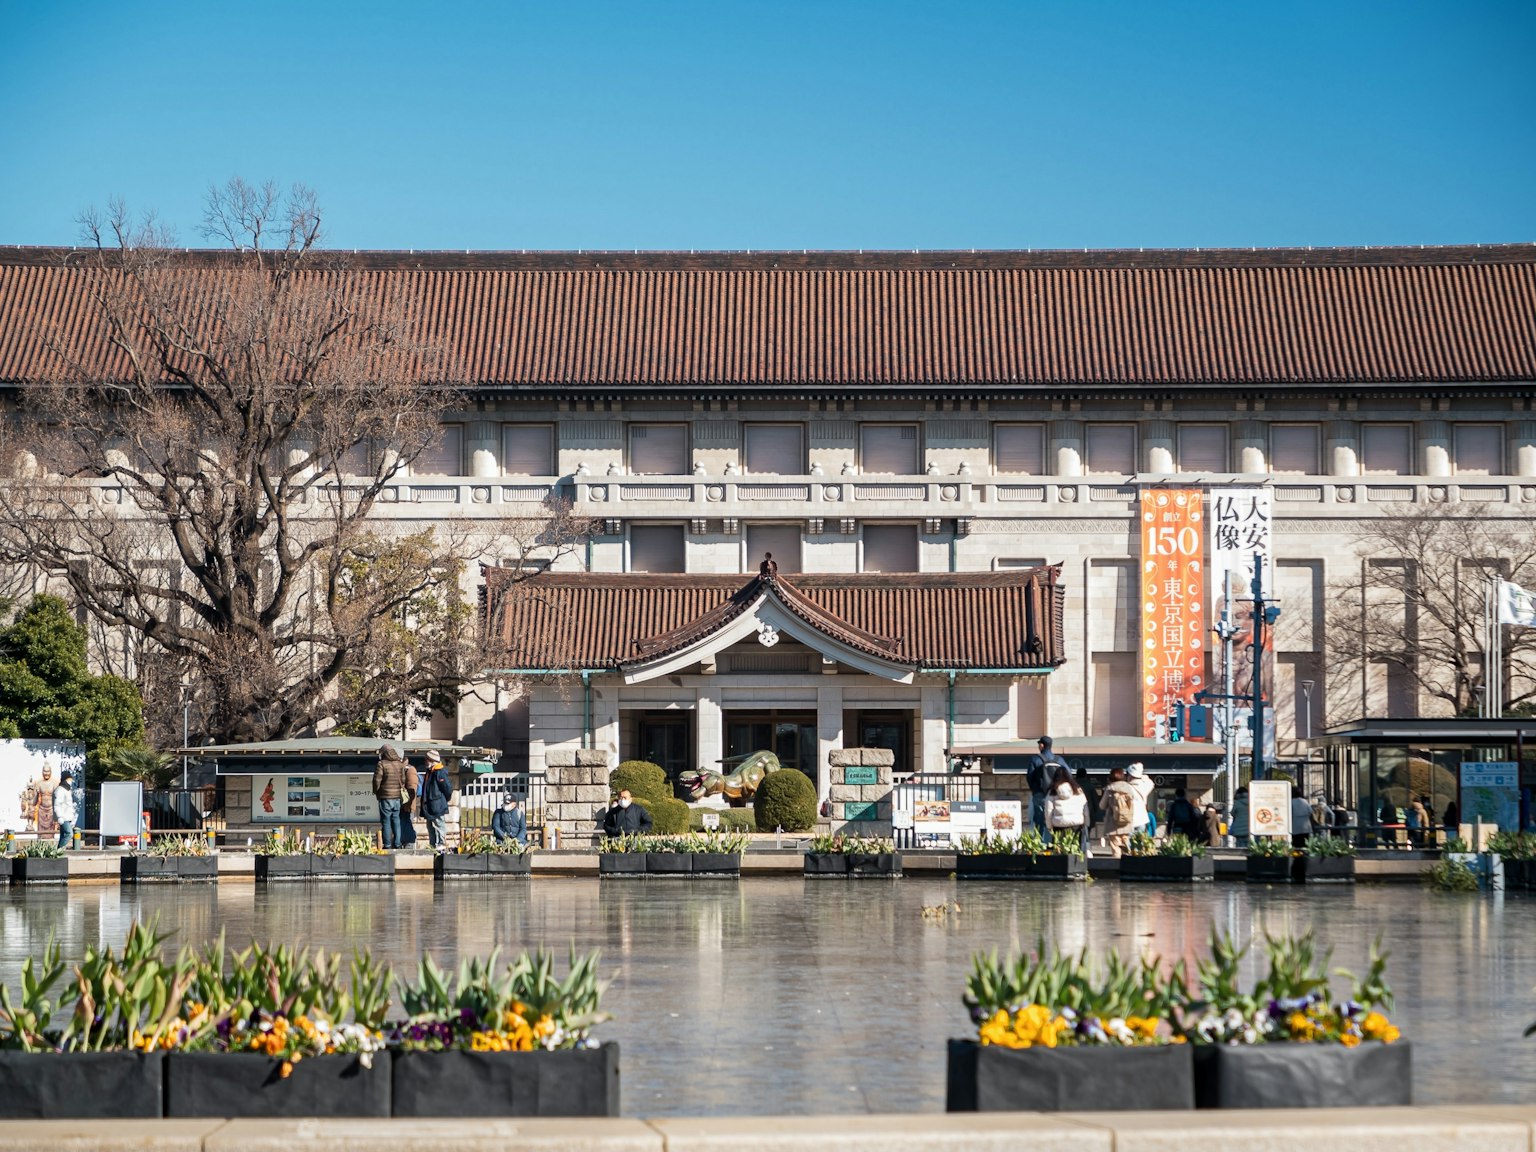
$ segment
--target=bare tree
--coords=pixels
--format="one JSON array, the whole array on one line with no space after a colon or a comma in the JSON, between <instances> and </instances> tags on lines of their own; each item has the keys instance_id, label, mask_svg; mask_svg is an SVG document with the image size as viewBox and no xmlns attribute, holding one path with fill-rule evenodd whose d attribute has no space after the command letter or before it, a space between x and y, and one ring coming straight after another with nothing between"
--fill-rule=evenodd
<instances>
[{"instance_id":1,"label":"bare tree","mask_svg":"<svg viewBox=\"0 0 1536 1152\"><path fill-rule=\"evenodd\" d=\"M310 190L255 187L237 179L210 192L204 232L229 247L222 253L179 254L153 217L135 223L120 203L81 218L89 246L69 264L69 289L84 297L89 324L52 326L40 333L51 355L51 368L29 387L2 458L14 461L15 477L0 487L0 556L64 582L95 621L127 637L126 651L176 667L205 734L221 740L277 738L365 716L406 695L456 694L475 673L476 620L466 601L467 564L487 542L464 529L393 530L375 514L387 490L440 434L440 414L459 403L454 366L421 334L408 306L319 248L322 215ZM582 527L554 500L522 534L559 552Z\"/></svg>"},{"instance_id":2,"label":"bare tree","mask_svg":"<svg viewBox=\"0 0 1536 1152\"><path fill-rule=\"evenodd\" d=\"M1366 523L1356 545L1362 561L1352 577L1336 582L1330 591L1328 612L1331 720L1369 714L1374 704L1365 685L1373 665L1422 705L1430 700L1438 703L1423 710L1454 715L1475 715L1485 683L1484 593L1490 579L1497 577L1536 587L1536 535L1527 522L1472 515L1455 508L1413 505L1383 509L1383 515ZM1508 625L1504 631L1505 709L1518 711L1536 702L1536 629Z\"/></svg>"}]
</instances>

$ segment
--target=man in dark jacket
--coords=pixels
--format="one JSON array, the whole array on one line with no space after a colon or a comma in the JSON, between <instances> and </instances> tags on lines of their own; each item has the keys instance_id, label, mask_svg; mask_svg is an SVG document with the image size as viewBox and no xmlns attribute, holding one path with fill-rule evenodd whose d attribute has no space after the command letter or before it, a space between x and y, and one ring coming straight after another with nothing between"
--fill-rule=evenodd
<instances>
[{"instance_id":1,"label":"man in dark jacket","mask_svg":"<svg viewBox=\"0 0 1536 1152\"><path fill-rule=\"evenodd\" d=\"M1036 829L1044 835L1048 835L1045 825L1045 799L1057 766L1070 767L1064 759L1052 751L1053 743L1051 736L1041 736L1037 743L1038 753L1031 758L1026 774L1026 778L1031 794L1030 819Z\"/></svg>"},{"instance_id":2,"label":"man in dark jacket","mask_svg":"<svg viewBox=\"0 0 1536 1152\"><path fill-rule=\"evenodd\" d=\"M604 834L610 838L625 835L649 832L652 826L652 819L648 811L644 806L634 803L629 789L620 790L617 802L604 815L603 826Z\"/></svg>"},{"instance_id":3,"label":"man in dark jacket","mask_svg":"<svg viewBox=\"0 0 1536 1152\"><path fill-rule=\"evenodd\" d=\"M422 811L427 820L430 846L435 850L445 846L445 821L453 791L452 784L442 763L441 755L433 748L426 753L426 770L422 777Z\"/></svg>"},{"instance_id":4,"label":"man in dark jacket","mask_svg":"<svg viewBox=\"0 0 1536 1152\"><path fill-rule=\"evenodd\" d=\"M372 790L378 802L383 847L387 850L400 848L400 818L402 794L406 786L406 763L393 745L385 744L379 748L379 759L373 775Z\"/></svg>"},{"instance_id":5,"label":"man in dark jacket","mask_svg":"<svg viewBox=\"0 0 1536 1152\"><path fill-rule=\"evenodd\" d=\"M526 818L515 798L509 794L505 796L502 807L495 812L492 819L491 830L493 836L498 843L510 840L516 841L520 845L526 845Z\"/></svg>"}]
</instances>

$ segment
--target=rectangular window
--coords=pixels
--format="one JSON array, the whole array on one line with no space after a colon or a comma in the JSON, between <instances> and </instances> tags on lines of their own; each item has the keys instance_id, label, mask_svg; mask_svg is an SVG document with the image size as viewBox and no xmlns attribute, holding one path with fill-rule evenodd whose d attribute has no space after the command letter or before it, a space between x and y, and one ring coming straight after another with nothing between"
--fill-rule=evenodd
<instances>
[{"instance_id":1,"label":"rectangular window","mask_svg":"<svg viewBox=\"0 0 1536 1152\"><path fill-rule=\"evenodd\" d=\"M1225 473L1229 471L1228 430L1225 425L1183 425L1178 430L1178 470L1185 473L1204 472Z\"/></svg>"},{"instance_id":2,"label":"rectangular window","mask_svg":"<svg viewBox=\"0 0 1536 1152\"><path fill-rule=\"evenodd\" d=\"M1093 652L1091 659L1092 678L1092 736L1141 736L1140 696L1137 679L1136 652Z\"/></svg>"},{"instance_id":3,"label":"rectangular window","mask_svg":"<svg viewBox=\"0 0 1536 1152\"><path fill-rule=\"evenodd\" d=\"M744 429L743 462L747 473L803 476L807 471L803 429L800 425L780 424L747 424Z\"/></svg>"},{"instance_id":4,"label":"rectangular window","mask_svg":"<svg viewBox=\"0 0 1536 1152\"><path fill-rule=\"evenodd\" d=\"M381 454L368 439L347 449L343 454L340 461L342 473L349 476L370 477L377 475L382 458Z\"/></svg>"},{"instance_id":5,"label":"rectangular window","mask_svg":"<svg viewBox=\"0 0 1536 1152\"><path fill-rule=\"evenodd\" d=\"M1042 558L995 557L993 561L993 569L998 571L1007 570L1022 570L1046 566L1046 560Z\"/></svg>"},{"instance_id":6,"label":"rectangular window","mask_svg":"<svg viewBox=\"0 0 1536 1152\"><path fill-rule=\"evenodd\" d=\"M690 473L687 424L635 424L630 426L630 473L637 475L655 475L682 476Z\"/></svg>"},{"instance_id":7,"label":"rectangular window","mask_svg":"<svg viewBox=\"0 0 1536 1152\"><path fill-rule=\"evenodd\" d=\"M757 573L765 555L770 553L781 574L801 573L801 553L802 535L799 525L766 524L762 525L747 525L745 534L746 543L745 572Z\"/></svg>"},{"instance_id":8,"label":"rectangular window","mask_svg":"<svg viewBox=\"0 0 1536 1152\"><path fill-rule=\"evenodd\" d=\"M1454 428L1454 472L1459 475L1505 475L1505 468L1503 450L1503 429L1498 425L1457 424Z\"/></svg>"},{"instance_id":9,"label":"rectangular window","mask_svg":"<svg viewBox=\"0 0 1536 1152\"><path fill-rule=\"evenodd\" d=\"M682 525L635 525L630 528L629 556L629 571L652 573L681 573L686 570L684 529Z\"/></svg>"},{"instance_id":10,"label":"rectangular window","mask_svg":"<svg viewBox=\"0 0 1536 1152\"><path fill-rule=\"evenodd\" d=\"M1366 474L1391 475L1412 475L1415 471L1412 458L1412 428L1406 424L1363 424L1362 429L1362 472Z\"/></svg>"},{"instance_id":11,"label":"rectangular window","mask_svg":"<svg viewBox=\"0 0 1536 1152\"><path fill-rule=\"evenodd\" d=\"M1040 424L1000 424L994 428L994 471L998 473L1036 475L1045 475L1044 458L1044 426Z\"/></svg>"},{"instance_id":12,"label":"rectangular window","mask_svg":"<svg viewBox=\"0 0 1536 1152\"><path fill-rule=\"evenodd\" d=\"M1091 474L1111 474L1128 475L1136 471L1136 447L1135 428L1131 425L1095 424L1087 426L1085 434L1086 471Z\"/></svg>"},{"instance_id":13,"label":"rectangular window","mask_svg":"<svg viewBox=\"0 0 1536 1152\"><path fill-rule=\"evenodd\" d=\"M412 475L435 476L464 476L463 458L464 454L464 426L460 424L443 424L435 440L411 462Z\"/></svg>"},{"instance_id":14,"label":"rectangular window","mask_svg":"<svg viewBox=\"0 0 1536 1152\"><path fill-rule=\"evenodd\" d=\"M919 465L919 443L916 425L879 425L867 424L860 427L861 471L871 474L915 475L922 471Z\"/></svg>"},{"instance_id":15,"label":"rectangular window","mask_svg":"<svg viewBox=\"0 0 1536 1152\"><path fill-rule=\"evenodd\" d=\"M865 525L863 532L863 553L862 572L919 572L918 535L916 525Z\"/></svg>"},{"instance_id":16,"label":"rectangular window","mask_svg":"<svg viewBox=\"0 0 1536 1152\"><path fill-rule=\"evenodd\" d=\"M1270 434L1270 472L1275 473L1310 475L1318 475L1322 472L1320 454L1320 426L1313 424L1283 424L1272 426Z\"/></svg>"},{"instance_id":17,"label":"rectangular window","mask_svg":"<svg viewBox=\"0 0 1536 1152\"><path fill-rule=\"evenodd\" d=\"M541 476L553 476L557 474L555 459L553 426L546 424L503 424L502 429L502 473L506 475Z\"/></svg>"}]
</instances>

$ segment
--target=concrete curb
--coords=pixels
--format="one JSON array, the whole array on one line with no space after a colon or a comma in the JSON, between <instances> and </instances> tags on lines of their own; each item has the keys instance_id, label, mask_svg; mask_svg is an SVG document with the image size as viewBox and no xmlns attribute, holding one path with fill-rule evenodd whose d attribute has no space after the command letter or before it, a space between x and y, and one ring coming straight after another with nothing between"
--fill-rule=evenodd
<instances>
[{"instance_id":1,"label":"concrete curb","mask_svg":"<svg viewBox=\"0 0 1536 1152\"><path fill-rule=\"evenodd\" d=\"M1290 1152L1309 1143L1325 1144L1331 1152L1502 1152L1536 1152L1536 1106L1468 1105L1411 1108L1065 1114L1016 1113L623 1119L435 1120L231 1120L6 1121L0 1128L0 1152L141 1152L149 1148L191 1152L377 1152L382 1148L407 1148L435 1152L502 1152L511 1147L539 1152L860 1152L876 1146L884 1152L1003 1152L1026 1147L1037 1152L1187 1152L1191 1148L1240 1148L1248 1152Z\"/></svg>"}]
</instances>

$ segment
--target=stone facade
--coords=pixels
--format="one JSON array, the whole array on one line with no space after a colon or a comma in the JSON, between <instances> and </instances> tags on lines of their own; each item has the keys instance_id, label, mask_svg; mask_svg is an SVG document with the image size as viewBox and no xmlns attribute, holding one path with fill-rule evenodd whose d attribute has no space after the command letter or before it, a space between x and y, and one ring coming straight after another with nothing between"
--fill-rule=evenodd
<instances>
[{"instance_id":1,"label":"stone facade","mask_svg":"<svg viewBox=\"0 0 1536 1152\"><path fill-rule=\"evenodd\" d=\"M889 837L892 833L893 754L889 749L856 747L833 750L828 756L827 774L830 781L828 796L831 805L830 828L834 833ZM855 769L852 776L868 778L871 769L875 782L847 782L850 769ZM868 813L874 814L851 818L851 810Z\"/></svg>"},{"instance_id":2,"label":"stone facade","mask_svg":"<svg viewBox=\"0 0 1536 1152\"><path fill-rule=\"evenodd\" d=\"M545 829L547 839L554 833L563 842L570 842L573 847L597 835L602 817L610 802L608 777L616 763L606 750L583 748L550 749L545 755L546 803Z\"/></svg>"}]
</instances>

